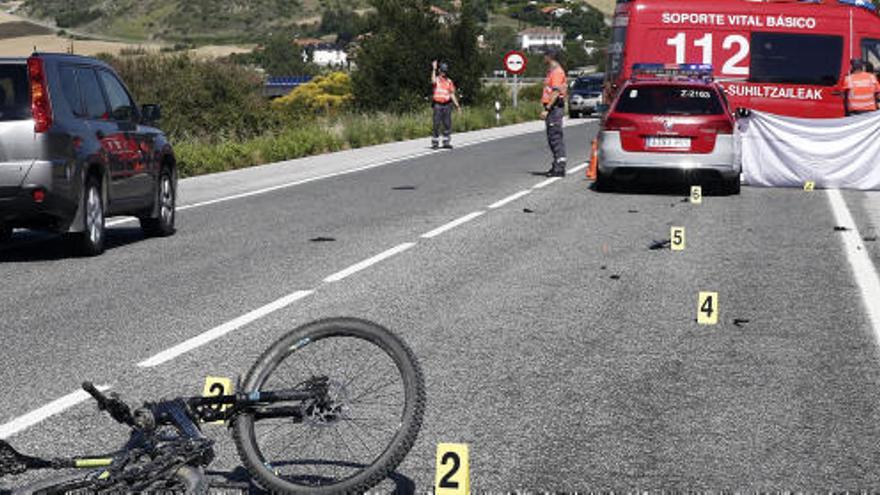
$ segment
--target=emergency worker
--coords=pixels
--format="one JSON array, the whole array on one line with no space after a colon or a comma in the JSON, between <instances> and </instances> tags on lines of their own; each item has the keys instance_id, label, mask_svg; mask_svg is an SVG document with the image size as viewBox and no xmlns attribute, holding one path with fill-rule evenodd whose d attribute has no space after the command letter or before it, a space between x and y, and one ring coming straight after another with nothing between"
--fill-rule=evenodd
<instances>
[{"instance_id":1,"label":"emergency worker","mask_svg":"<svg viewBox=\"0 0 880 495\"><path fill-rule=\"evenodd\" d=\"M564 70L560 63L560 52L553 47L545 52L544 60L548 70L544 85L541 101L544 109L540 117L545 121L547 137L553 160L550 170L545 174L549 177L564 177L567 161L563 129L564 108L568 90L567 78Z\"/></svg>"},{"instance_id":2,"label":"emergency worker","mask_svg":"<svg viewBox=\"0 0 880 495\"><path fill-rule=\"evenodd\" d=\"M433 93L432 100L433 114L432 149L438 149L441 132L443 137L443 148L451 150L452 114L452 105L460 111L461 107L457 98L455 84L448 76L448 65L444 63L439 63L435 60L432 64L432 77Z\"/></svg>"},{"instance_id":3,"label":"emergency worker","mask_svg":"<svg viewBox=\"0 0 880 495\"><path fill-rule=\"evenodd\" d=\"M851 73L847 76L845 81L846 101L847 115L876 111L878 107L877 99L880 94L880 84L876 75L865 70L865 64L862 60L856 59L851 60Z\"/></svg>"}]
</instances>

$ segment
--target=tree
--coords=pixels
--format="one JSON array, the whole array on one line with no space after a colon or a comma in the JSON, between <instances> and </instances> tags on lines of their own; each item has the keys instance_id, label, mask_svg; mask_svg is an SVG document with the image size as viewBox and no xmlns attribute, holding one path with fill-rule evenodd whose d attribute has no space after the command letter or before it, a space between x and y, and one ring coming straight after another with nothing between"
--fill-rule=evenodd
<instances>
[{"instance_id":1,"label":"tree","mask_svg":"<svg viewBox=\"0 0 880 495\"><path fill-rule=\"evenodd\" d=\"M442 60L451 64L450 74L462 92L464 102L473 101L480 89L480 80L485 64L477 43L479 29L469 1L465 1L458 20L448 26L442 25L430 11L430 4L425 0L371 0L375 10L370 19L374 30L363 42L354 59L357 69L353 75L355 98L361 108L371 109L409 110L425 103L430 91L431 60Z\"/></svg>"},{"instance_id":2,"label":"tree","mask_svg":"<svg viewBox=\"0 0 880 495\"><path fill-rule=\"evenodd\" d=\"M310 75L316 72L315 67L304 60L302 49L286 36L282 35L271 35L261 47L248 54L236 55L231 58L238 63L259 65L270 75L277 76L300 75Z\"/></svg>"}]
</instances>

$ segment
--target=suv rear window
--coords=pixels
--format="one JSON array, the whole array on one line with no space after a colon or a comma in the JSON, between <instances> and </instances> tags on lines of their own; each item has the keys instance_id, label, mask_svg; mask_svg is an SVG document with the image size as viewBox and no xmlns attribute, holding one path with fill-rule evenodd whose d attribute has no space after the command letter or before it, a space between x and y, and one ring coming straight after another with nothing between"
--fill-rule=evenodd
<instances>
[{"instance_id":1,"label":"suv rear window","mask_svg":"<svg viewBox=\"0 0 880 495\"><path fill-rule=\"evenodd\" d=\"M625 88L621 94L614 111L622 113L654 115L719 115L725 113L717 91L709 87L703 86L639 85L641 86Z\"/></svg>"},{"instance_id":2,"label":"suv rear window","mask_svg":"<svg viewBox=\"0 0 880 495\"><path fill-rule=\"evenodd\" d=\"M27 76L27 67L23 64L5 64L0 66L0 121L26 120L32 118L30 106L31 102Z\"/></svg>"}]
</instances>

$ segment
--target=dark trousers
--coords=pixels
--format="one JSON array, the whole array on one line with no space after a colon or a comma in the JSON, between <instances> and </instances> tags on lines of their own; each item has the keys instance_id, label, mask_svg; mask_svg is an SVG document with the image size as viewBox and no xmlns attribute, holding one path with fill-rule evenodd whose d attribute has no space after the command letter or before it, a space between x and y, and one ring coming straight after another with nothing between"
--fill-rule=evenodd
<instances>
[{"instance_id":1,"label":"dark trousers","mask_svg":"<svg viewBox=\"0 0 880 495\"><path fill-rule=\"evenodd\" d=\"M434 102L433 105L433 121L432 144L438 144L441 133L442 133L444 144L450 144L451 140L452 124L452 103L443 104Z\"/></svg>"},{"instance_id":2,"label":"dark trousers","mask_svg":"<svg viewBox=\"0 0 880 495\"><path fill-rule=\"evenodd\" d=\"M560 168L564 170L567 162L567 158L564 138L563 127L564 107L558 106L549 112L546 121L546 131L548 142L553 158L553 165L554 169Z\"/></svg>"}]
</instances>

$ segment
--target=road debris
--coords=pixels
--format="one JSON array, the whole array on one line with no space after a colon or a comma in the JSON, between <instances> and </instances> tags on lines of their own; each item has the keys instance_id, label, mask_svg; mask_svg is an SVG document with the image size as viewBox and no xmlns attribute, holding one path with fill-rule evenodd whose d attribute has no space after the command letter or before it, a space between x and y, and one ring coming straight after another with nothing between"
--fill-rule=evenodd
<instances>
[{"instance_id":1,"label":"road debris","mask_svg":"<svg viewBox=\"0 0 880 495\"><path fill-rule=\"evenodd\" d=\"M621 276L616 274L615 274L608 277L612 280L620 280Z\"/></svg>"},{"instance_id":2,"label":"road debris","mask_svg":"<svg viewBox=\"0 0 880 495\"><path fill-rule=\"evenodd\" d=\"M524 208L523 211L525 213L534 213L534 210L528 208Z\"/></svg>"},{"instance_id":3,"label":"road debris","mask_svg":"<svg viewBox=\"0 0 880 495\"><path fill-rule=\"evenodd\" d=\"M310 242L335 242L336 240L335 238L329 237L328 237L321 236L310 239Z\"/></svg>"},{"instance_id":4,"label":"road debris","mask_svg":"<svg viewBox=\"0 0 880 495\"><path fill-rule=\"evenodd\" d=\"M738 327L742 327L746 324L751 322L749 319L736 318L733 320L733 324Z\"/></svg>"},{"instance_id":5,"label":"road debris","mask_svg":"<svg viewBox=\"0 0 880 495\"><path fill-rule=\"evenodd\" d=\"M669 249L671 240L670 242L669 238L664 240L654 240L649 247L650 250L654 250Z\"/></svg>"},{"instance_id":6,"label":"road debris","mask_svg":"<svg viewBox=\"0 0 880 495\"><path fill-rule=\"evenodd\" d=\"M834 229L835 232L845 232L851 230L847 227L841 226L835 226Z\"/></svg>"},{"instance_id":7,"label":"road debris","mask_svg":"<svg viewBox=\"0 0 880 495\"><path fill-rule=\"evenodd\" d=\"M416 186L406 185L402 186L398 186L392 187L392 190L399 191L410 191L415 190L418 188Z\"/></svg>"}]
</instances>

